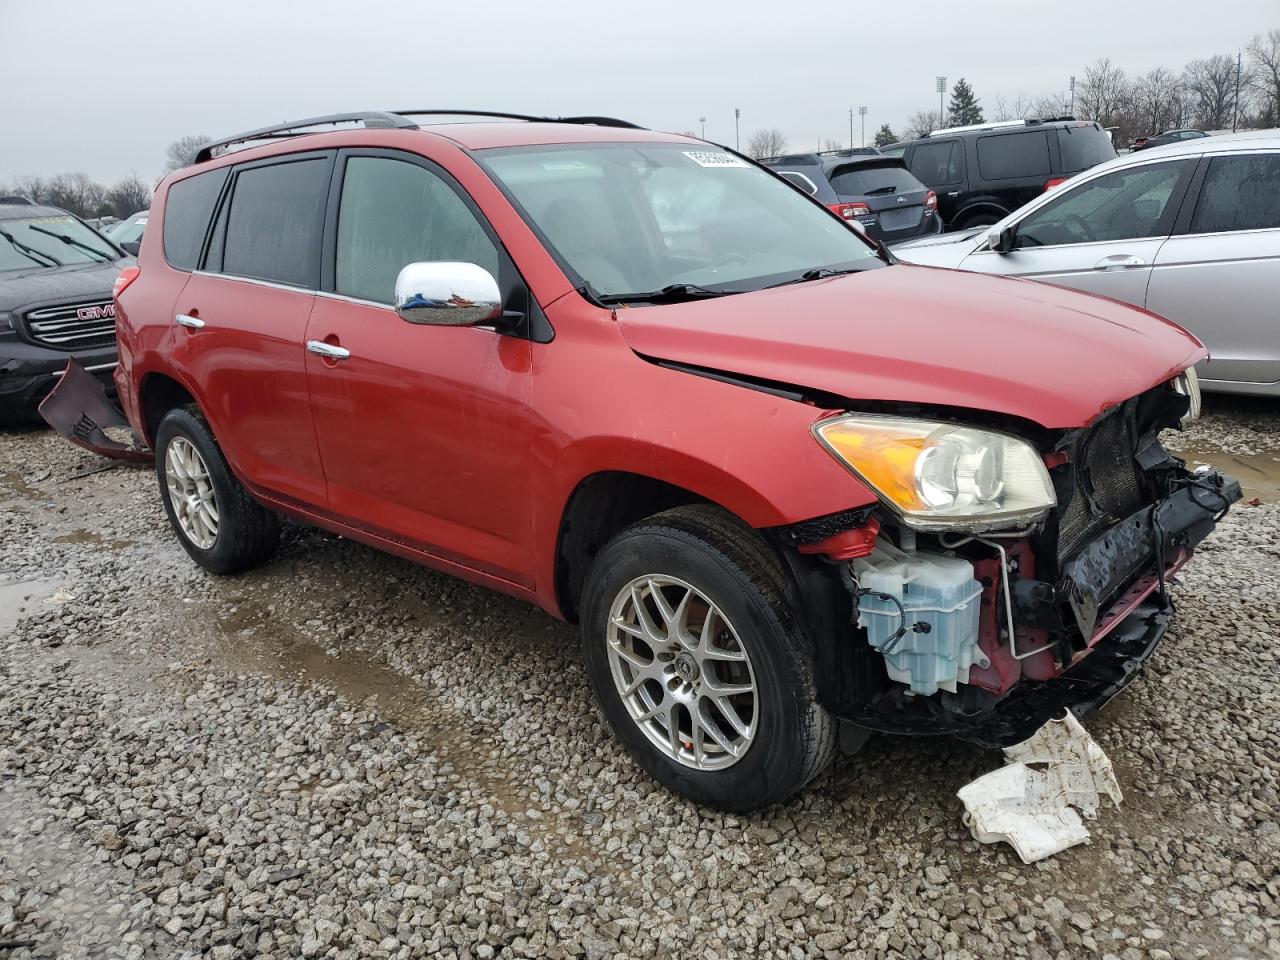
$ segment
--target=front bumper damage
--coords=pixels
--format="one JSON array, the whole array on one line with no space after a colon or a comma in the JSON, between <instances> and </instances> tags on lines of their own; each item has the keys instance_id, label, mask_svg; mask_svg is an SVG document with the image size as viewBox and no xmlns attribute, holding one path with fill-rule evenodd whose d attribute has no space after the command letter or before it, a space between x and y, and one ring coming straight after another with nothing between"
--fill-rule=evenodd
<instances>
[{"instance_id":1,"label":"front bumper damage","mask_svg":"<svg viewBox=\"0 0 1280 960\"><path fill-rule=\"evenodd\" d=\"M129 444L108 435L107 430L131 430L129 423L122 412L109 399L103 383L74 360L70 360L56 385L39 405L38 413L55 431L68 440L101 456L138 463L152 462L155 455L134 437Z\"/></svg>"},{"instance_id":2,"label":"front bumper damage","mask_svg":"<svg viewBox=\"0 0 1280 960\"><path fill-rule=\"evenodd\" d=\"M960 684L958 691L921 696L887 679L884 657L856 633L850 644L848 621L857 619L856 609L832 618L831 628L845 635L845 641L818 647L815 666L820 695L827 709L840 719L870 730L905 735L950 735L991 749L1019 743L1068 711L1080 718L1102 707L1133 681L1165 636L1174 609L1165 586L1241 494L1238 482L1214 471L1190 473L1178 466L1170 494L1119 522L1087 544L1059 568L1053 580L1037 580L1034 575L1010 577L1009 611L1021 645L1033 637L1041 643L1039 659L1009 661L1021 675L1005 692ZM990 618L1002 643L1007 639L1002 620L1001 593L988 580L982 615ZM981 686L994 667L973 670L969 679ZM999 561L987 568L974 564L980 570L999 571Z\"/></svg>"}]
</instances>

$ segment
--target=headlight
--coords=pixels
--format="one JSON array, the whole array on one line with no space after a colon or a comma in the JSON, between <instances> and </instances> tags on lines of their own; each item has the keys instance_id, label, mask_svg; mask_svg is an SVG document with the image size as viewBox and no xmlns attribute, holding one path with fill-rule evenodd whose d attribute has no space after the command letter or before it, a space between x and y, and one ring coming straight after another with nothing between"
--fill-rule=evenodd
<instances>
[{"instance_id":1,"label":"headlight","mask_svg":"<svg viewBox=\"0 0 1280 960\"><path fill-rule=\"evenodd\" d=\"M1012 436L945 423L884 416L850 414L815 423L814 434L829 451L875 491L886 504L897 511L906 525L921 529L955 529L978 530L1023 526L1043 519L1056 502L1055 492L1041 457L1029 443Z\"/></svg>"},{"instance_id":2,"label":"headlight","mask_svg":"<svg viewBox=\"0 0 1280 960\"><path fill-rule=\"evenodd\" d=\"M1199 419L1201 412L1201 396L1198 378L1195 368L1190 367L1172 381L1171 385L1175 391L1188 397L1189 406L1187 411L1180 420L1180 424L1184 427L1193 421Z\"/></svg>"},{"instance_id":3,"label":"headlight","mask_svg":"<svg viewBox=\"0 0 1280 960\"><path fill-rule=\"evenodd\" d=\"M0 310L0 335L14 331L13 319L12 314Z\"/></svg>"}]
</instances>

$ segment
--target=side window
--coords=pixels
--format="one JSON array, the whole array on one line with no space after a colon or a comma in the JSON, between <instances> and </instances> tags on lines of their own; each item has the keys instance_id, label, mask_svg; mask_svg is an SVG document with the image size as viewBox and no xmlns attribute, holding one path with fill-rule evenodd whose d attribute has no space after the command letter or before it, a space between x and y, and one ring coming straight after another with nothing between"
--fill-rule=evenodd
<instances>
[{"instance_id":1,"label":"side window","mask_svg":"<svg viewBox=\"0 0 1280 960\"><path fill-rule=\"evenodd\" d=\"M1016 178L1048 176L1051 172L1047 131L1040 131L983 137L978 139L976 145L979 170L984 180L1018 179Z\"/></svg>"},{"instance_id":2,"label":"side window","mask_svg":"<svg viewBox=\"0 0 1280 960\"><path fill-rule=\"evenodd\" d=\"M330 167L329 158L314 158L239 170L236 178L225 228L222 273L267 280L309 288L318 287L321 241Z\"/></svg>"},{"instance_id":3,"label":"side window","mask_svg":"<svg viewBox=\"0 0 1280 960\"><path fill-rule=\"evenodd\" d=\"M916 146L910 162L910 172L925 184L931 186L952 184L960 182L963 176L960 164L960 141L953 140L935 143L924 143Z\"/></svg>"},{"instance_id":4,"label":"side window","mask_svg":"<svg viewBox=\"0 0 1280 960\"><path fill-rule=\"evenodd\" d=\"M229 171L224 168L180 180L169 188L166 200L162 228L164 255L170 266L184 270L196 270L212 212Z\"/></svg>"},{"instance_id":5,"label":"side window","mask_svg":"<svg viewBox=\"0 0 1280 960\"><path fill-rule=\"evenodd\" d=\"M406 264L419 261L463 261L477 264L498 277L499 253L473 213L453 189L440 176L415 163L380 157L352 157L346 163L338 219L336 265L336 292L375 302L392 303L397 275Z\"/></svg>"},{"instance_id":6,"label":"side window","mask_svg":"<svg viewBox=\"0 0 1280 960\"><path fill-rule=\"evenodd\" d=\"M1202 233L1280 228L1280 154L1250 154L1234 156L1215 157L1211 162L1205 177L1190 228L1190 233Z\"/></svg>"},{"instance_id":7,"label":"side window","mask_svg":"<svg viewBox=\"0 0 1280 960\"><path fill-rule=\"evenodd\" d=\"M1120 170L1097 178L1059 197L1028 216L1018 224L1015 240L1016 248L1147 238L1167 235L1171 229L1177 206L1170 201L1182 175L1190 170L1193 160L1179 160Z\"/></svg>"},{"instance_id":8,"label":"side window","mask_svg":"<svg viewBox=\"0 0 1280 960\"><path fill-rule=\"evenodd\" d=\"M781 171L779 175L794 185L804 193L810 196L816 195L818 191L816 184L808 177L801 173L790 171Z\"/></svg>"}]
</instances>

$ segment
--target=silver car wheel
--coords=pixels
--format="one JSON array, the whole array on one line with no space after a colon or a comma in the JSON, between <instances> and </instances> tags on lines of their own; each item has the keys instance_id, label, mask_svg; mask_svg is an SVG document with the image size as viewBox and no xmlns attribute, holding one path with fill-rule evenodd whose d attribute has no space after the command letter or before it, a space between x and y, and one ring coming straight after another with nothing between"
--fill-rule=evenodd
<instances>
[{"instance_id":1,"label":"silver car wheel","mask_svg":"<svg viewBox=\"0 0 1280 960\"><path fill-rule=\"evenodd\" d=\"M165 459L165 475L172 508L181 532L196 547L203 550L211 549L217 538L219 521L218 506L207 466L196 447L184 437L173 437L168 446Z\"/></svg>"},{"instance_id":2,"label":"silver car wheel","mask_svg":"<svg viewBox=\"0 0 1280 960\"><path fill-rule=\"evenodd\" d=\"M675 578L656 574L636 578L620 590L611 606L607 631L609 662L616 689L633 721L662 753L684 766L706 771L725 769L740 760L751 745L758 729L759 705L751 661L732 624L707 597L690 584Z\"/></svg>"}]
</instances>

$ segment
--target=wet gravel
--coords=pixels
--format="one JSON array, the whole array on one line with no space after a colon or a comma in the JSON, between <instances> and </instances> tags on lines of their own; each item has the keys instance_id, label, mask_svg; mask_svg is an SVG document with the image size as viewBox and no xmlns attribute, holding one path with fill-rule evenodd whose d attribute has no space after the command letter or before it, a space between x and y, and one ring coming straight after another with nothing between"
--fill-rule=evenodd
<instances>
[{"instance_id":1,"label":"wet gravel","mask_svg":"<svg viewBox=\"0 0 1280 960\"><path fill-rule=\"evenodd\" d=\"M1204 459L1242 459L1258 471L1255 505L1236 508L1174 588L1180 614L1166 644L1140 680L1087 725L1113 759L1126 801L1093 824L1093 843L1027 867L1006 847L975 844L962 824L955 789L1000 763L998 756L954 742L877 737L786 806L748 817L703 811L654 787L602 732L575 654L575 632L534 609L328 535L294 528L270 567L236 579L212 579L191 565L167 531L149 471L111 466L38 430L0 432L0 957L580 957L1217 958L1280 956L1280 503L1280 403L1209 399L1207 417L1179 444Z\"/></svg>"}]
</instances>

